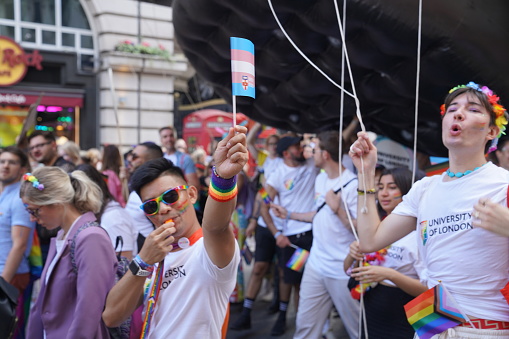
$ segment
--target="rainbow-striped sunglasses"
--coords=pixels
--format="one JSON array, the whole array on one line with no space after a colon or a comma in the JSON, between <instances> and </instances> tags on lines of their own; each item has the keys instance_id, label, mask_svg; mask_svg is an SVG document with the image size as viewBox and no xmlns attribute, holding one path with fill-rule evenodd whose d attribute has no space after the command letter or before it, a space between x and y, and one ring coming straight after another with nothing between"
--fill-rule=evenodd
<instances>
[{"instance_id":1,"label":"rainbow-striped sunglasses","mask_svg":"<svg viewBox=\"0 0 509 339\"><path fill-rule=\"evenodd\" d=\"M140 207L146 215L150 215L149 216L157 214L159 210L159 206L161 201L167 205L172 205L176 203L179 199L179 191L182 190L188 189L188 185L181 185L183 186L178 186L168 190L163 193L159 196L155 198L145 201Z\"/></svg>"}]
</instances>

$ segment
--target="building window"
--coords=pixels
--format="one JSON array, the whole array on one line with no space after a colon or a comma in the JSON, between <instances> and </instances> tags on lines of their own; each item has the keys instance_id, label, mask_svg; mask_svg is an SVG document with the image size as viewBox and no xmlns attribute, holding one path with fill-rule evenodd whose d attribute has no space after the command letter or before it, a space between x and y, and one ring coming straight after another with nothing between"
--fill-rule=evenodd
<instances>
[{"instance_id":1,"label":"building window","mask_svg":"<svg viewBox=\"0 0 509 339\"><path fill-rule=\"evenodd\" d=\"M0 1L0 18L5 19L9 19L13 20L14 18L14 0L4 0Z\"/></svg>"},{"instance_id":2,"label":"building window","mask_svg":"<svg viewBox=\"0 0 509 339\"><path fill-rule=\"evenodd\" d=\"M36 42L35 29L29 28L22 28L21 32L22 40L22 41L27 42L31 42L35 43Z\"/></svg>"},{"instance_id":3,"label":"building window","mask_svg":"<svg viewBox=\"0 0 509 339\"><path fill-rule=\"evenodd\" d=\"M82 29L90 30L90 27L84 11L79 2L79 0L67 0L62 2L62 26L77 28Z\"/></svg>"},{"instance_id":4,"label":"building window","mask_svg":"<svg viewBox=\"0 0 509 339\"><path fill-rule=\"evenodd\" d=\"M39 23L51 25L55 25L55 0L21 0L20 6L21 10L21 20L26 22Z\"/></svg>"},{"instance_id":5,"label":"building window","mask_svg":"<svg viewBox=\"0 0 509 339\"><path fill-rule=\"evenodd\" d=\"M12 26L0 25L0 35L10 37L8 38L14 39L14 27Z\"/></svg>"},{"instance_id":6,"label":"building window","mask_svg":"<svg viewBox=\"0 0 509 339\"><path fill-rule=\"evenodd\" d=\"M51 45L55 45L56 43L56 33L53 31L42 30L42 43L44 44Z\"/></svg>"},{"instance_id":7,"label":"building window","mask_svg":"<svg viewBox=\"0 0 509 339\"><path fill-rule=\"evenodd\" d=\"M44 50L74 52L78 55L78 66L82 71L93 72L95 68L95 63L98 59L95 47L96 43L84 10L78 0L0 0L0 35L6 36L16 41L24 48Z\"/></svg>"}]
</instances>

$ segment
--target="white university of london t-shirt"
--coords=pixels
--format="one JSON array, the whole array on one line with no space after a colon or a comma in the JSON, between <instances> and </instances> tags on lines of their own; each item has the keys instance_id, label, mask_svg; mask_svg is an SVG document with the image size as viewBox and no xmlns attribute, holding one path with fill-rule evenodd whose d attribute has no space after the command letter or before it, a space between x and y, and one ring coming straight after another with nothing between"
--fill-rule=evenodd
<instances>
[{"instance_id":1,"label":"white university of london t-shirt","mask_svg":"<svg viewBox=\"0 0 509 339\"><path fill-rule=\"evenodd\" d=\"M202 237L193 245L188 248L175 252L170 252L165 259L165 268L160 295L156 305L148 338L155 339L177 338L216 339L221 339L221 331L225 318L230 296L235 286L236 282L238 265L240 260L240 251L237 244L231 262L225 267L221 269L212 263L205 249ZM147 295L144 296L144 308L146 308ZM151 283L151 279L147 279L147 283Z\"/></svg>"},{"instance_id":2,"label":"white university of london t-shirt","mask_svg":"<svg viewBox=\"0 0 509 339\"><path fill-rule=\"evenodd\" d=\"M381 266L393 269L411 278L419 280L423 270L424 269L422 261L420 260L418 248L416 245L416 239L417 235L416 231L412 231L411 233L393 243L392 245L388 247L384 262ZM396 286L391 280L384 280L384 283L389 285Z\"/></svg>"},{"instance_id":3,"label":"white university of london t-shirt","mask_svg":"<svg viewBox=\"0 0 509 339\"><path fill-rule=\"evenodd\" d=\"M272 173L267 177L267 184L273 187L278 193L279 199L281 206L285 207L288 211L302 213L308 212L312 210L314 205L314 182L319 172L319 168L315 167L313 159L309 158L303 165L296 167L290 167L283 163ZM311 230L311 223L307 223L290 219L283 226L283 235L288 236L305 232Z\"/></svg>"},{"instance_id":4,"label":"white university of london t-shirt","mask_svg":"<svg viewBox=\"0 0 509 339\"><path fill-rule=\"evenodd\" d=\"M349 246L355 239L349 225L344 225L333 210L326 203L323 208L315 215L312 225L313 229L313 243L307 263L314 270L327 277L338 279L349 279L343 269L343 264L344 258L349 254ZM325 172L321 172L317 177L315 183L315 210L325 202L325 195L330 190L337 191L342 185L341 196L347 204L350 214L353 219L357 218L357 190L358 183L355 175L350 170L344 170L340 181L340 177L329 179ZM345 208L342 202L341 208Z\"/></svg>"},{"instance_id":5,"label":"white university of london t-shirt","mask_svg":"<svg viewBox=\"0 0 509 339\"><path fill-rule=\"evenodd\" d=\"M482 197L488 197L494 202L507 206L507 192L509 180L509 172L490 163L466 176L449 182L443 182L444 174L423 179L417 182L393 212L394 214L417 217L417 240L421 257L427 270L428 287L433 287L441 281L451 293L460 307L468 315L483 319L502 321L509 321L509 306L500 291L509 281L509 239L480 228L473 228L471 223L473 207Z\"/></svg>"},{"instance_id":6,"label":"white university of london t-shirt","mask_svg":"<svg viewBox=\"0 0 509 339\"><path fill-rule=\"evenodd\" d=\"M274 172L278 167L283 165L283 159L279 157L271 158L267 157L262 167L264 172L265 182L270 175L270 174ZM273 211L269 208L269 213L271 216L274 224L277 229L281 231L283 230L283 226L284 220L275 216ZM262 216L260 215L257 221L258 225L266 228L267 226ZM273 203L280 205L279 198L276 196Z\"/></svg>"}]
</instances>

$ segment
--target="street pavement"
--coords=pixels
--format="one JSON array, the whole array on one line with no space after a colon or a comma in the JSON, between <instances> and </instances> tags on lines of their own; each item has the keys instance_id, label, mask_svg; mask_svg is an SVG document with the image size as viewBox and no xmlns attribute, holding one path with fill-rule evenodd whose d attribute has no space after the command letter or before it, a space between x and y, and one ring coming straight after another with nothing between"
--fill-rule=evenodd
<instances>
[{"instance_id":1,"label":"street pavement","mask_svg":"<svg viewBox=\"0 0 509 339\"><path fill-rule=\"evenodd\" d=\"M251 329L248 330L236 331L229 329L226 338L229 339L273 339L277 338L286 339L292 339L295 332L295 311L293 307L290 308L287 314L287 329L284 335L278 337L274 337L270 335L271 330L277 318L278 314L270 314L268 310L270 302L261 300L255 302L251 315ZM330 329L323 338L330 339L349 339L349 335L345 331L340 319L334 311L330 319ZM230 324L234 322L239 317L242 310L242 304L231 304L230 317Z\"/></svg>"},{"instance_id":2,"label":"street pavement","mask_svg":"<svg viewBox=\"0 0 509 339\"><path fill-rule=\"evenodd\" d=\"M287 329L283 336L275 337L270 335L273 326L278 316L278 313L269 313L268 309L272 298L271 290L267 291L267 286L263 285L257 299L254 303L251 313L251 329L239 331L228 330L226 339L272 339L276 338L287 339L292 339L295 332L295 324L296 314L293 295L290 299L291 301L287 313L287 319L286 323ZM350 339L345 330L339 317L335 311L330 318L330 327L324 338L329 339ZM242 303L230 303L230 324L234 323L241 313L243 307ZM249 280L252 268L252 264L247 266L244 260L243 263L244 281L247 286ZM254 245L251 238L247 242L254 249Z\"/></svg>"}]
</instances>

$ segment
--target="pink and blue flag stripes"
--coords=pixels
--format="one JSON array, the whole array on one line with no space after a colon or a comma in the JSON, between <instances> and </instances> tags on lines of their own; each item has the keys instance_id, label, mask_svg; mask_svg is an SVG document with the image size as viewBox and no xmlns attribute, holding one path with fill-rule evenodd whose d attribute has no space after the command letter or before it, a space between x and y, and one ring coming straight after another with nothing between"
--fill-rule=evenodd
<instances>
[{"instance_id":1,"label":"pink and blue flag stripes","mask_svg":"<svg viewBox=\"0 0 509 339\"><path fill-rule=\"evenodd\" d=\"M468 320L458 308L455 303L453 297L447 291L443 285L439 284L434 287L426 291L408 303L404 307L408 320L418 335L420 339L428 339L435 335L445 331L449 328L454 327Z\"/></svg>"},{"instance_id":2,"label":"pink and blue flag stripes","mask_svg":"<svg viewBox=\"0 0 509 339\"><path fill-rule=\"evenodd\" d=\"M232 96L249 96L255 99L255 76L254 53L254 44L249 40L242 38L230 37L231 53L232 88Z\"/></svg>"}]
</instances>

